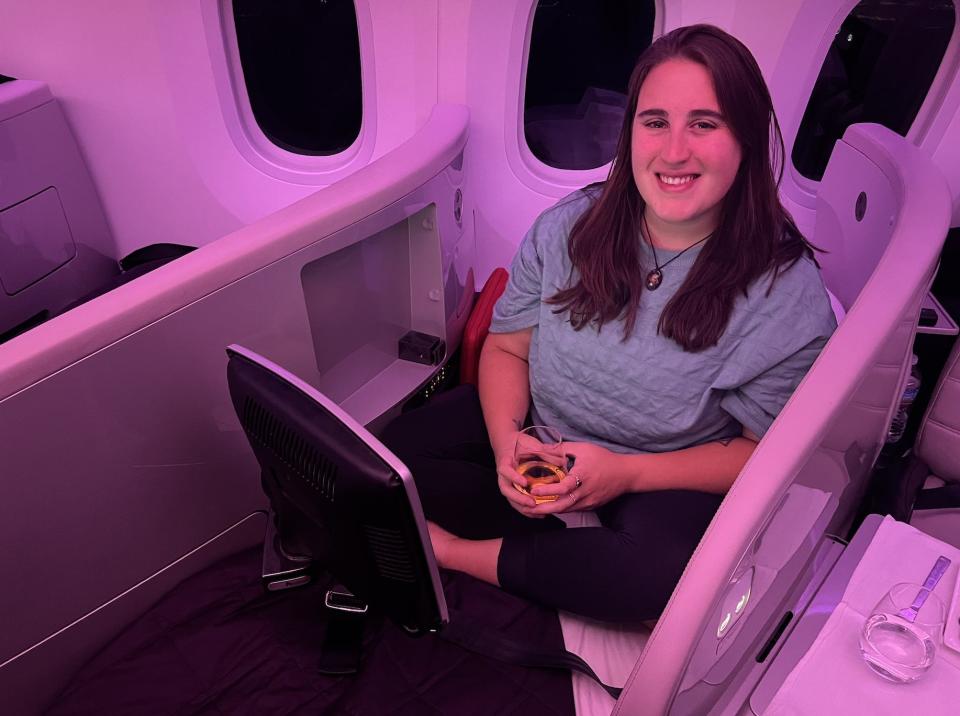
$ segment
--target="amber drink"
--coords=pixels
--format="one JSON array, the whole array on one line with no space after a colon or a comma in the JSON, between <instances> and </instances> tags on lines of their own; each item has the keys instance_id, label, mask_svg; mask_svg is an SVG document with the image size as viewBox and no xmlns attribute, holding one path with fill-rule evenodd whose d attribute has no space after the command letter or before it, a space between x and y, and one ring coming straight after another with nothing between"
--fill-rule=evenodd
<instances>
[{"instance_id":1,"label":"amber drink","mask_svg":"<svg viewBox=\"0 0 960 716\"><path fill-rule=\"evenodd\" d=\"M563 452L562 438L558 430L545 426L532 426L520 432L517 439L515 454L517 472L526 478L527 484L526 490L519 485L514 485L517 490L529 495L529 490L537 485L556 483L564 479L566 458ZM537 504L556 500L558 495L546 496L531 495Z\"/></svg>"},{"instance_id":2,"label":"amber drink","mask_svg":"<svg viewBox=\"0 0 960 716\"><path fill-rule=\"evenodd\" d=\"M565 475L564 470L557 466L548 462L537 460L532 460L518 465L517 471L527 479L527 490L524 490L517 485L517 489L530 495L529 490L538 485L556 483L562 480ZM531 495L537 504L556 500L558 496L554 495L543 496Z\"/></svg>"}]
</instances>

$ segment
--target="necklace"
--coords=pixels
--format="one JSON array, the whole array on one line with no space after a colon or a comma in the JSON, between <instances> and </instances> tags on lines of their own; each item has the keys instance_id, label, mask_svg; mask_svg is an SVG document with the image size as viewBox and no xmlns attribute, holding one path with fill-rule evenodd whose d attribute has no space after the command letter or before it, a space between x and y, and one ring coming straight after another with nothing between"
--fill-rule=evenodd
<instances>
[{"instance_id":1,"label":"necklace","mask_svg":"<svg viewBox=\"0 0 960 716\"><path fill-rule=\"evenodd\" d=\"M644 216L643 224L647 238L654 256L655 268L647 274L645 283L647 290L654 291L661 285L663 277L663 269L691 249L709 239L714 233L709 234L681 251L675 256L668 260L664 264L660 265L658 259L656 251Z\"/></svg>"}]
</instances>

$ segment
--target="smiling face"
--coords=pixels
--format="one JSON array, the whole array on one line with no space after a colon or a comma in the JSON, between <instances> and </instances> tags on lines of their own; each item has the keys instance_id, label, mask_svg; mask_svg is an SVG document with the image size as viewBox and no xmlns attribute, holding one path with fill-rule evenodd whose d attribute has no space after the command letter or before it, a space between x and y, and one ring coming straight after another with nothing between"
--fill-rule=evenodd
<instances>
[{"instance_id":1,"label":"smiling face","mask_svg":"<svg viewBox=\"0 0 960 716\"><path fill-rule=\"evenodd\" d=\"M632 133L631 162L634 181L646 204L645 218L658 243L668 248L682 248L712 232L717 226L722 202L735 179L742 157L740 146L721 113L710 74L703 65L685 59L675 58L662 62L649 72L640 90Z\"/></svg>"}]
</instances>

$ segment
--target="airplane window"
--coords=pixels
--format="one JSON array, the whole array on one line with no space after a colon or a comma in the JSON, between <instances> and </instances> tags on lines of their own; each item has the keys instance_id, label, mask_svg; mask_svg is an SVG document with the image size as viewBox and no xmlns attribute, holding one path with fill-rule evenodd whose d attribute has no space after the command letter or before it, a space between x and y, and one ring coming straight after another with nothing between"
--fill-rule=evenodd
<instances>
[{"instance_id":1,"label":"airplane window","mask_svg":"<svg viewBox=\"0 0 960 716\"><path fill-rule=\"evenodd\" d=\"M352 0L233 0L233 9L240 60L252 112L261 130L276 145L291 152L308 155L332 155L347 149L359 135L362 118L360 50L356 11Z\"/></svg>"},{"instance_id":2,"label":"airplane window","mask_svg":"<svg viewBox=\"0 0 960 716\"><path fill-rule=\"evenodd\" d=\"M792 153L793 166L806 178L817 181L821 180L834 145L850 124L861 122L879 123L905 136L917 115L942 61L955 24L955 9L953 0L863 0L852 10L839 29L827 54L804 113Z\"/></svg>"},{"instance_id":3,"label":"airplane window","mask_svg":"<svg viewBox=\"0 0 960 716\"><path fill-rule=\"evenodd\" d=\"M613 159L626 105L626 89L632 69L639 55L651 43L655 18L654 0L539 0L534 16L527 69L524 105L524 128L527 145L537 159L555 168L581 170L599 167Z\"/></svg>"}]
</instances>

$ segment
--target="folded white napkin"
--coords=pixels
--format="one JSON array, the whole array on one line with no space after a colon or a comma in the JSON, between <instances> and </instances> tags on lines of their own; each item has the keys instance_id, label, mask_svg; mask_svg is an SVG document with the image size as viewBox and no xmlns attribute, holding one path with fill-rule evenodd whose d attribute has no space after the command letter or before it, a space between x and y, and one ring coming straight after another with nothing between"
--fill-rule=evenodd
<instances>
[{"instance_id":1,"label":"folded white napkin","mask_svg":"<svg viewBox=\"0 0 960 716\"><path fill-rule=\"evenodd\" d=\"M926 534L907 524L885 517L847 586L842 600L860 612L869 615L880 600L893 585L899 582L923 583L939 556L943 555L951 560L951 564L934 591L948 608L952 599L953 589L960 567L960 550Z\"/></svg>"},{"instance_id":2,"label":"folded white napkin","mask_svg":"<svg viewBox=\"0 0 960 716\"><path fill-rule=\"evenodd\" d=\"M938 653L933 665L918 681L910 684L896 684L883 679L871 671L860 656L858 634L866 617L842 602L834 612L818 638L785 681L764 714L794 714L798 716L822 716L826 714L862 715L880 716L886 714L901 716L920 714L927 716L956 716L960 702L960 668Z\"/></svg>"},{"instance_id":3,"label":"folded white napkin","mask_svg":"<svg viewBox=\"0 0 960 716\"><path fill-rule=\"evenodd\" d=\"M871 671L860 656L858 636L865 619L892 585L899 582L923 582L939 555L952 559L952 564L934 591L949 609L960 562L960 551L926 535L905 524L885 518L848 584L843 598L810 648L784 682L764 713L769 715L816 716L823 714L860 714L902 716L915 713L927 716L955 716L960 710L960 655L940 645L933 666L918 681L911 684L894 684L883 679Z\"/></svg>"}]
</instances>

